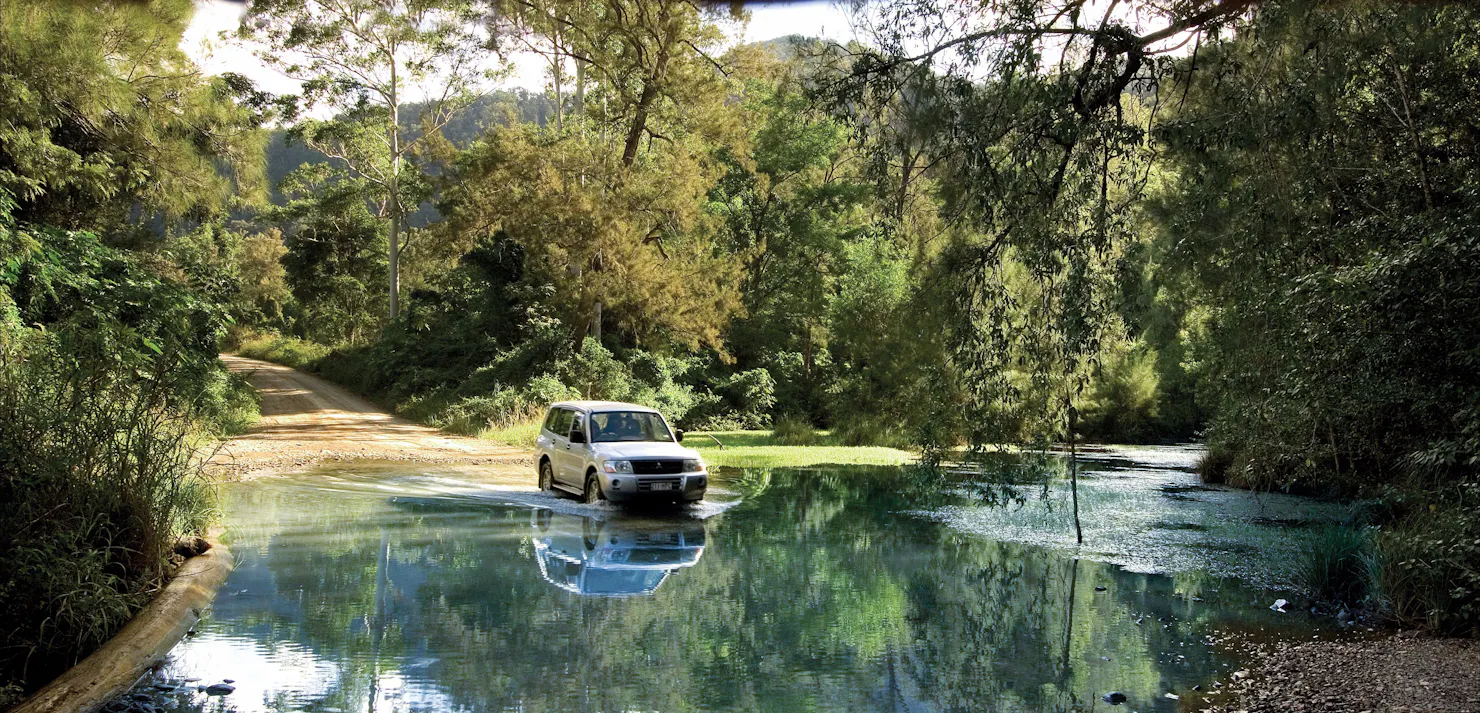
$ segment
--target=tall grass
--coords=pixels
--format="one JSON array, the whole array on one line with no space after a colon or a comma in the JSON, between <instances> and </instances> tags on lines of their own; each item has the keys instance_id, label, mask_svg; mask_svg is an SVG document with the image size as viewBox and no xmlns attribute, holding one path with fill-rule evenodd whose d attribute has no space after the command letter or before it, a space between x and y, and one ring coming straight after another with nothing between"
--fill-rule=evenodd
<instances>
[{"instance_id":1,"label":"tall grass","mask_svg":"<svg viewBox=\"0 0 1480 713\"><path fill-rule=\"evenodd\" d=\"M1365 529L1340 525L1330 525L1319 530L1308 544L1302 569L1303 584L1312 594L1324 600L1355 606L1367 598L1372 589L1373 575L1371 555L1373 542L1371 534Z\"/></svg>"},{"instance_id":2,"label":"tall grass","mask_svg":"<svg viewBox=\"0 0 1480 713\"><path fill-rule=\"evenodd\" d=\"M0 529L10 542L0 556L0 610L5 612L4 636L0 651L0 687L35 688L104 642L130 618L169 574L171 549L182 534L203 530L214 514L213 490L200 475L192 443L199 443L200 383L187 390L172 379L200 377L166 354L146 363L128 363L88 345L107 343L83 338L80 344L31 331L0 329Z\"/></svg>"}]
</instances>

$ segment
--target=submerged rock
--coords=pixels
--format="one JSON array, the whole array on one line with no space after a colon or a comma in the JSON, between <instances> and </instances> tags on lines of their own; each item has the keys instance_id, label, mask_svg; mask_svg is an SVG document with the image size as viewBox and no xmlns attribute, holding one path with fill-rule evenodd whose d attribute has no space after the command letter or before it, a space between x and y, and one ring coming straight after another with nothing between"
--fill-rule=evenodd
<instances>
[{"instance_id":1,"label":"submerged rock","mask_svg":"<svg viewBox=\"0 0 1480 713\"><path fill-rule=\"evenodd\" d=\"M1102 698L1103 701L1112 705L1119 705L1127 701L1126 695L1117 691L1113 691L1105 694Z\"/></svg>"},{"instance_id":2,"label":"submerged rock","mask_svg":"<svg viewBox=\"0 0 1480 713\"><path fill-rule=\"evenodd\" d=\"M234 686L224 683L218 683L205 688L205 694L212 696L221 696L228 695L235 690Z\"/></svg>"}]
</instances>

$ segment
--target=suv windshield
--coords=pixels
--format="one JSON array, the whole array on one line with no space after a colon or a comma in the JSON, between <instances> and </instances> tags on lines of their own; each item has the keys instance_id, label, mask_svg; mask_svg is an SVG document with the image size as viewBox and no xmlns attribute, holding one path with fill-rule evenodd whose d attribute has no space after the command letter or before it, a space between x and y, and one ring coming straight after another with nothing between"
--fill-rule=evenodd
<instances>
[{"instance_id":1,"label":"suv windshield","mask_svg":"<svg viewBox=\"0 0 1480 713\"><path fill-rule=\"evenodd\" d=\"M593 414L590 418L591 433L593 442L636 441L651 441L670 442L674 440L664 421L658 414L650 412L606 412Z\"/></svg>"}]
</instances>

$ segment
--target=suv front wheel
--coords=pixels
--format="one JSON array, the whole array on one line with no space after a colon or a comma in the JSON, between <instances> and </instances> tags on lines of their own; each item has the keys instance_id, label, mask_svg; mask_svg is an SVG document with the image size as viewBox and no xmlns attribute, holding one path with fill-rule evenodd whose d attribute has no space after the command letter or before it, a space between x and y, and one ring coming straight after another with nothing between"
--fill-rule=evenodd
<instances>
[{"instance_id":1,"label":"suv front wheel","mask_svg":"<svg viewBox=\"0 0 1480 713\"><path fill-rule=\"evenodd\" d=\"M588 474L585 484L582 502L589 504L597 503L606 499L604 493L602 492L598 476L593 472Z\"/></svg>"}]
</instances>

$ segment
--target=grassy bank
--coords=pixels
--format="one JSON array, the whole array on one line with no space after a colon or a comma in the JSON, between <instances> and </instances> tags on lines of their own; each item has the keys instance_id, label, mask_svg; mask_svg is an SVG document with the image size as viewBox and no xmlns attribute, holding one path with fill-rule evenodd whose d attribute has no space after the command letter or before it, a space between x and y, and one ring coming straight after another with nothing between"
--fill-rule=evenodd
<instances>
[{"instance_id":1,"label":"grassy bank","mask_svg":"<svg viewBox=\"0 0 1480 713\"><path fill-rule=\"evenodd\" d=\"M755 467L802 467L827 464L854 465L898 465L914 461L917 457L910 452L890 447L844 445L841 436L827 431L816 431L806 445L789 445L797 440L771 431L748 430L743 431L690 432L686 434L684 445L697 449L711 466Z\"/></svg>"}]
</instances>

